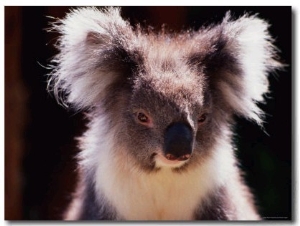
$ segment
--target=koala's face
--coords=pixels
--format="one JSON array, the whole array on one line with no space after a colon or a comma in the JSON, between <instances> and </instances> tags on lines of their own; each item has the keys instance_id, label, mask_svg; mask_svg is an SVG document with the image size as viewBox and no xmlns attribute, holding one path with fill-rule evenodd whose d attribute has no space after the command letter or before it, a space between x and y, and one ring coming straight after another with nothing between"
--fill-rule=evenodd
<instances>
[{"instance_id":1,"label":"koala's face","mask_svg":"<svg viewBox=\"0 0 300 226\"><path fill-rule=\"evenodd\" d=\"M131 75L130 82L125 81L119 84L114 95L116 102L110 104L106 106L107 111L114 119L118 134L116 135L117 143L121 146L125 147L132 159L141 167L148 170L159 169L162 167L170 167L176 169L182 169L193 162L199 162L199 158L204 157L213 144L212 136L217 136L218 131L213 131L214 117L212 106L212 99L208 85L205 79L206 75L198 69L191 67L186 56L175 54L172 50L173 54L157 53L160 59L155 65L149 65L149 56L143 52L143 65ZM172 68L165 68L161 62L172 61L172 57L180 58L176 62L172 63ZM165 44L164 49L165 52L167 47L172 48L172 45ZM114 98L111 95L109 99Z\"/></svg>"}]
</instances>

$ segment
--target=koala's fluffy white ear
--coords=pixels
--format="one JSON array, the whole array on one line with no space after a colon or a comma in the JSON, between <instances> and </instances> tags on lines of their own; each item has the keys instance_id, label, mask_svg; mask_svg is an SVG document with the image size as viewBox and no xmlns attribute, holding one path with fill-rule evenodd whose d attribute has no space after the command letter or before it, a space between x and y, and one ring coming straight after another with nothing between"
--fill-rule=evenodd
<instances>
[{"instance_id":1,"label":"koala's fluffy white ear","mask_svg":"<svg viewBox=\"0 0 300 226\"><path fill-rule=\"evenodd\" d=\"M57 43L57 47L60 52L52 61L53 70L50 75L49 86L62 103L65 101L78 109L90 107L104 94L105 88L113 82L119 75L117 66L122 64L114 61L118 60L122 61L125 52L130 48L125 40L132 40L133 33L129 24L121 18L119 8L108 8L101 10L94 7L82 8L73 10L67 14L65 18L54 23L51 30L57 31L61 35Z\"/></svg>"},{"instance_id":2,"label":"koala's fluffy white ear","mask_svg":"<svg viewBox=\"0 0 300 226\"><path fill-rule=\"evenodd\" d=\"M267 22L255 16L250 16L246 15L236 20L232 20L228 12L222 23L214 27L208 29L204 32L206 37L210 37L205 41L211 43L211 49L206 60L209 68L215 73L212 77L213 85L218 91L228 106L234 110L234 112L258 123L261 124L263 116L263 112L258 108L257 103L265 101L263 95L268 92L268 74L273 71L283 66L276 60L276 50L272 43L273 41L268 31L269 26Z\"/></svg>"}]
</instances>

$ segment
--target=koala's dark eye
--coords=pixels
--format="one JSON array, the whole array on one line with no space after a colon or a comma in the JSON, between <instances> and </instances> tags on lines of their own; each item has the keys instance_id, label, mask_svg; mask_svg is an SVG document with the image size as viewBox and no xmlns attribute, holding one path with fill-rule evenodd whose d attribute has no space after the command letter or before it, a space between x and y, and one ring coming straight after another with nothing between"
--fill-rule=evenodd
<instances>
[{"instance_id":1,"label":"koala's dark eye","mask_svg":"<svg viewBox=\"0 0 300 226\"><path fill-rule=\"evenodd\" d=\"M135 113L135 118L138 123L148 127L153 127L153 124L152 119L145 111L141 110L140 110L136 112Z\"/></svg>"},{"instance_id":2,"label":"koala's dark eye","mask_svg":"<svg viewBox=\"0 0 300 226\"><path fill-rule=\"evenodd\" d=\"M140 122L145 123L149 122L149 119L144 113L140 112L137 114L137 118Z\"/></svg>"},{"instance_id":3,"label":"koala's dark eye","mask_svg":"<svg viewBox=\"0 0 300 226\"><path fill-rule=\"evenodd\" d=\"M207 114L202 114L198 119L198 124L201 124L205 122L207 118Z\"/></svg>"}]
</instances>

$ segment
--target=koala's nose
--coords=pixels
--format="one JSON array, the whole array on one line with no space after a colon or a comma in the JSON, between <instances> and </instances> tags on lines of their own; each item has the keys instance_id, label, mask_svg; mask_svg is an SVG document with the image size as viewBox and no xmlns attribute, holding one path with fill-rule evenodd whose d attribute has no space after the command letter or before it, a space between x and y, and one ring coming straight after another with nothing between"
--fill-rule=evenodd
<instances>
[{"instance_id":1,"label":"koala's nose","mask_svg":"<svg viewBox=\"0 0 300 226\"><path fill-rule=\"evenodd\" d=\"M171 125L166 129L164 140L164 153L165 157L169 160L176 160L183 161L189 159L192 153L193 143L193 134L192 130L187 124L178 122Z\"/></svg>"}]
</instances>

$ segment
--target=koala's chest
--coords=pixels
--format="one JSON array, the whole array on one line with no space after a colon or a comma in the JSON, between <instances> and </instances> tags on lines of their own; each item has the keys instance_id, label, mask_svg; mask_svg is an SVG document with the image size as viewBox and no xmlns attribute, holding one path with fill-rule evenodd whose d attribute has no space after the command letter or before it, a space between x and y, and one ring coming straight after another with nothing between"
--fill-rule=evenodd
<instances>
[{"instance_id":1,"label":"koala's chest","mask_svg":"<svg viewBox=\"0 0 300 226\"><path fill-rule=\"evenodd\" d=\"M101 178L102 183L98 185L98 188L105 196L117 211L117 215L122 219L129 220L193 220L196 212L199 208L201 204L201 200L206 196L211 187L211 183L203 183L203 177L207 182L209 178L205 178L197 173L181 174L175 174L169 170L161 170L163 171L152 175L151 174L141 173L136 175L123 171L110 172Z\"/></svg>"},{"instance_id":2,"label":"koala's chest","mask_svg":"<svg viewBox=\"0 0 300 226\"><path fill-rule=\"evenodd\" d=\"M192 220L200 198L199 193L193 187L187 187L183 184L175 182L168 181L168 179L158 178L158 181L152 178L146 179L144 180L131 181L126 184L119 184L116 181L116 186L119 189L114 189L114 194L110 194L109 198L114 204L114 206L121 217L130 220Z\"/></svg>"}]
</instances>

